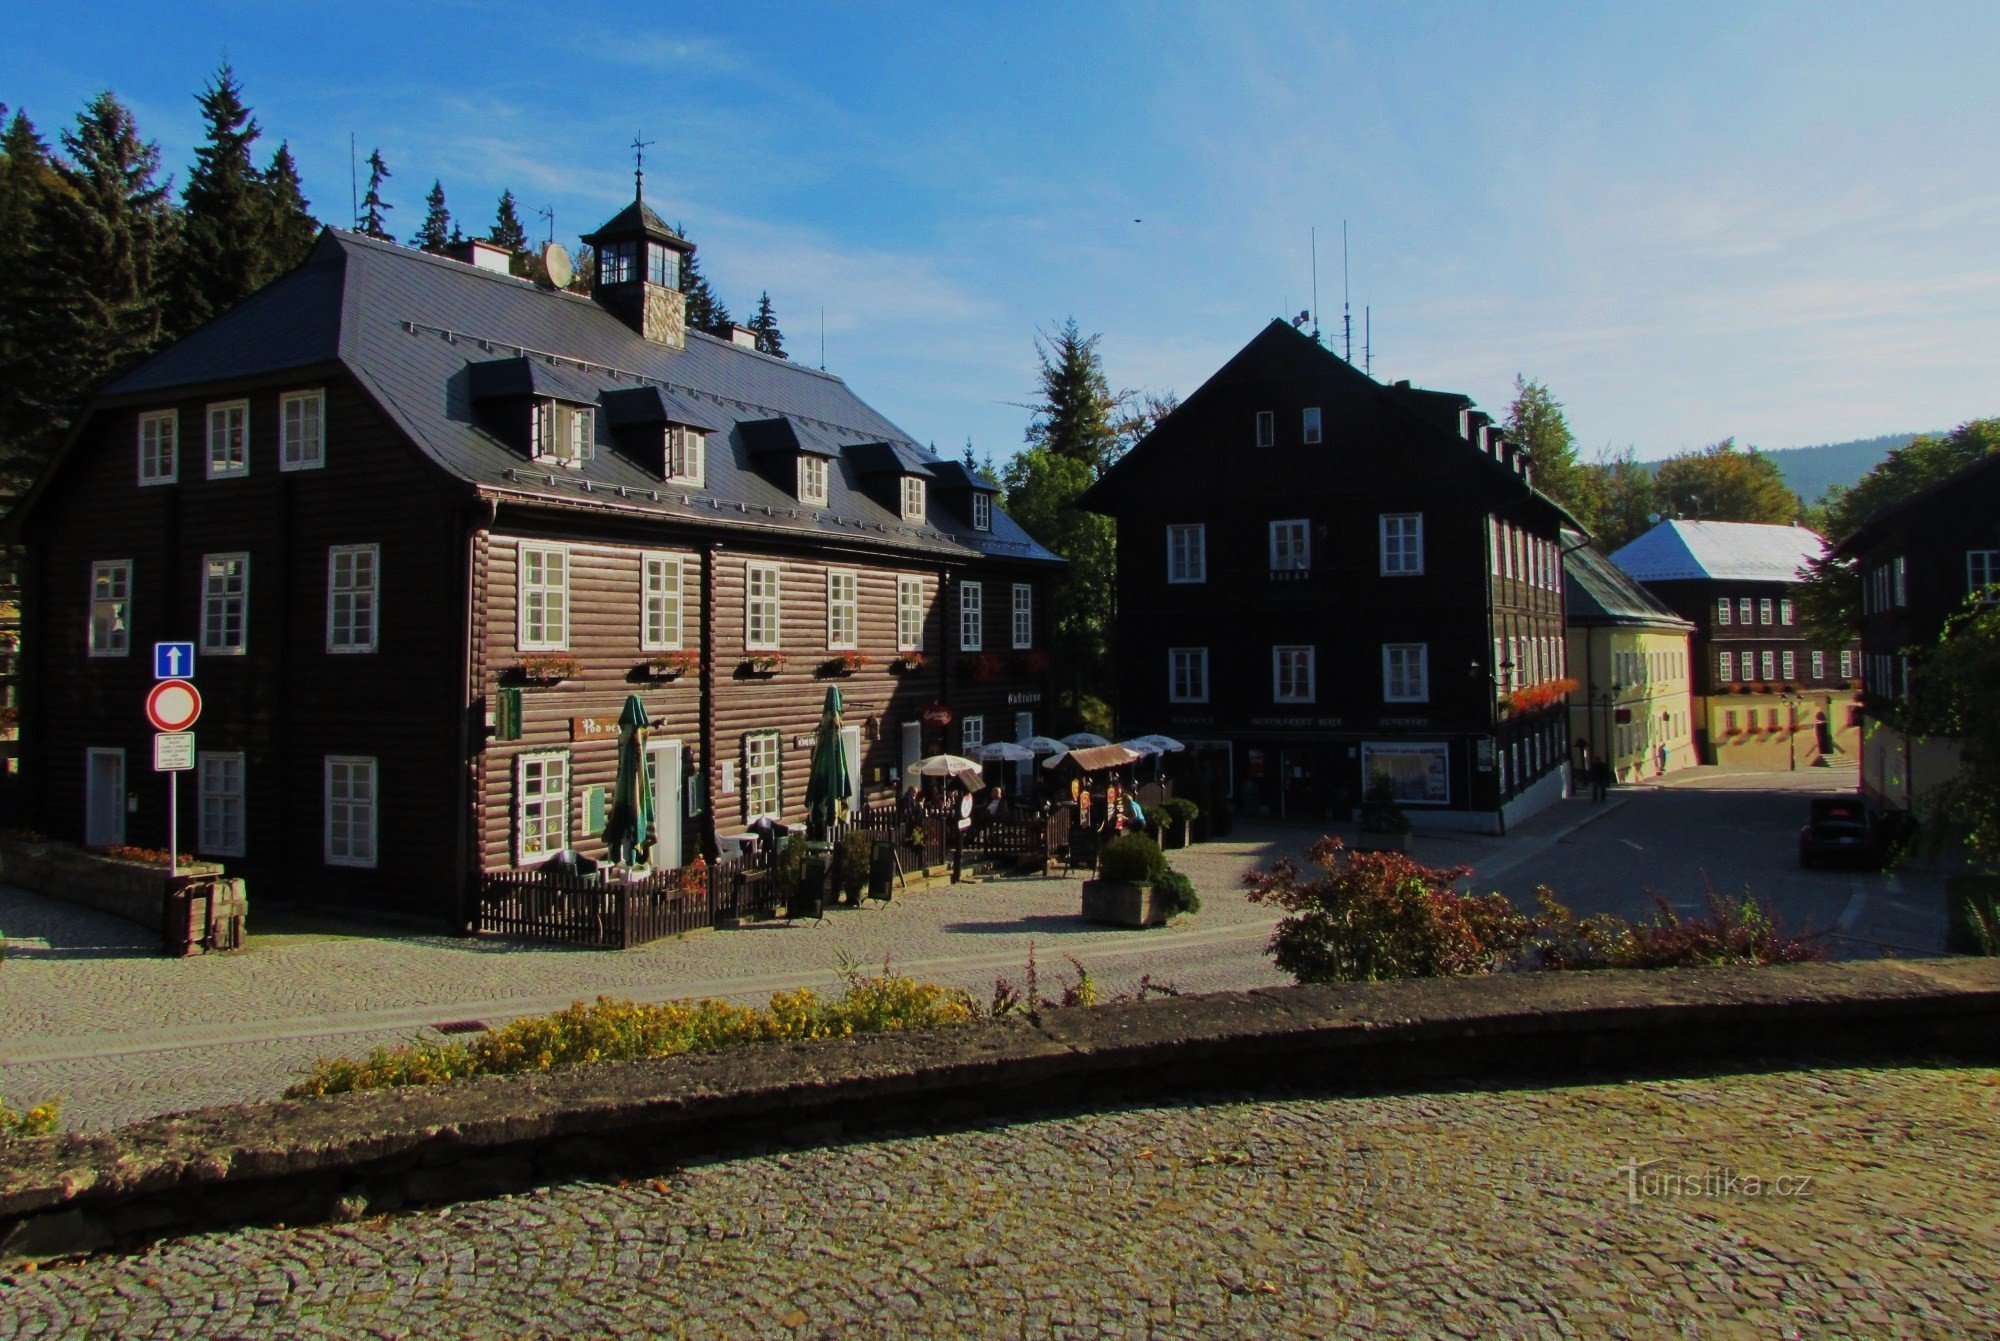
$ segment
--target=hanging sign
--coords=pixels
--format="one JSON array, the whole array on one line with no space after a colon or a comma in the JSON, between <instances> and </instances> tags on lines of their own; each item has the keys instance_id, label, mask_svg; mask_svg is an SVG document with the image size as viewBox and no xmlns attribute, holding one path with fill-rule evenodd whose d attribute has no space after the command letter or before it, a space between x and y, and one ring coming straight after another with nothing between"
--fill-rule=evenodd
<instances>
[{"instance_id":1,"label":"hanging sign","mask_svg":"<svg viewBox=\"0 0 2000 1341\"><path fill-rule=\"evenodd\" d=\"M949 726L955 719L953 712L940 701L934 702L921 711L920 720L927 727L940 730Z\"/></svg>"}]
</instances>

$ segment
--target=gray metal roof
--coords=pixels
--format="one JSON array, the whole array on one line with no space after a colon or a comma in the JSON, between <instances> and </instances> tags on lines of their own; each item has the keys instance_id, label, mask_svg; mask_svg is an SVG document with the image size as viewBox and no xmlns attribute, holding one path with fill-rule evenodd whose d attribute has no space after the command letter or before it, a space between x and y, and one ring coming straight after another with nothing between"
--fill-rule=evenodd
<instances>
[{"instance_id":1,"label":"gray metal roof","mask_svg":"<svg viewBox=\"0 0 2000 1341\"><path fill-rule=\"evenodd\" d=\"M1816 533L1804 527L1732 522L1671 520L1662 522L1612 555L1612 561L1639 582L1689 580L1760 581L1793 582L1801 579L1808 563L1826 553L1826 541Z\"/></svg>"},{"instance_id":2,"label":"gray metal roof","mask_svg":"<svg viewBox=\"0 0 2000 1341\"><path fill-rule=\"evenodd\" d=\"M1627 623L1690 629L1694 626L1671 611L1627 575L1600 550L1584 542L1580 533L1564 532L1565 611L1570 622L1578 624Z\"/></svg>"},{"instance_id":3,"label":"gray metal roof","mask_svg":"<svg viewBox=\"0 0 2000 1341\"><path fill-rule=\"evenodd\" d=\"M689 330L681 351L650 343L590 299L344 231L327 229L303 265L111 385L107 395L135 395L341 362L364 384L431 460L472 485L588 506L616 506L698 521L747 524L945 555L1061 563L997 508L988 533L938 507L924 525L907 523L860 488L860 464L884 449L904 468L926 474L938 459L830 374ZM538 466L483 427L473 409L473 364L519 357L594 395L653 387L665 391L680 423L698 415L712 427L705 489L669 486L626 453L602 451L578 470ZM828 507L811 509L751 467L743 425L780 418L802 439L836 457Z\"/></svg>"}]
</instances>

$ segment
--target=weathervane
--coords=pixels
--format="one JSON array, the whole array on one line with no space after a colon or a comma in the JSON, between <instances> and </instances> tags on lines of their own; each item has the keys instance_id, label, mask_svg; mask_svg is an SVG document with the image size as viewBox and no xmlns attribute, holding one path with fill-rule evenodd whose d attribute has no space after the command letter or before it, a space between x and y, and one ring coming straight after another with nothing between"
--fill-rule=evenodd
<instances>
[{"instance_id":1,"label":"weathervane","mask_svg":"<svg viewBox=\"0 0 2000 1341\"><path fill-rule=\"evenodd\" d=\"M638 132L630 146L635 151L635 198L643 200L643 150L656 142L642 140Z\"/></svg>"}]
</instances>

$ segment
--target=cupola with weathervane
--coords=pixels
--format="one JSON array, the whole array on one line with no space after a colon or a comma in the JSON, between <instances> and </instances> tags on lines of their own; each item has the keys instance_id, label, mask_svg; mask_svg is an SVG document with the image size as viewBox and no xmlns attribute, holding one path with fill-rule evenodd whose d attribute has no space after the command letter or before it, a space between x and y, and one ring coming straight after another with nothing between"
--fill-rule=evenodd
<instances>
[{"instance_id":1,"label":"cupola with weathervane","mask_svg":"<svg viewBox=\"0 0 2000 1341\"><path fill-rule=\"evenodd\" d=\"M686 328L685 300L680 288L683 258L693 253L696 245L676 233L646 203L643 196L643 143L635 141L634 148L640 155L635 173L635 198L632 204L582 240L594 250L597 268L592 297L649 341L675 349L684 348Z\"/></svg>"}]
</instances>

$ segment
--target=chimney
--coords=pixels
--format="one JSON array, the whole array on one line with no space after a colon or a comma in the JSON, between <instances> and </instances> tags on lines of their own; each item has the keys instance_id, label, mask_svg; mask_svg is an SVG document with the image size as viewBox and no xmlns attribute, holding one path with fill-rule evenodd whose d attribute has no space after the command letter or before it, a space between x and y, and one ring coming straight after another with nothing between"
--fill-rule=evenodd
<instances>
[{"instance_id":1,"label":"chimney","mask_svg":"<svg viewBox=\"0 0 2000 1341\"><path fill-rule=\"evenodd\" d=\"M508 249L483 239L467 239L447 246L444 254L451 259L480 269L502 274L511 274L511 256Z\"/></svg>"},{"instance_id":2,"label":"chimney","mask_svg":"<svg viewBox=\"0 0 2000 1341\"><path fill-rule=\"evenodd\" d=\"M732 323L728 329L728 337L731 344L737 347L755 350L758 346L757 332L747 327Z\"/></svg>"},{"instance_id":3,"label":"chimney","mask_svg":"<svg viewBox=\"0 0 2000 1341\"><path fill-rule=\"evenodd\" d=\"M650 342L678 350L685 347L686 307L681 288L682 258L694 252L694 245L673 232L640 198L582 241L594 248L597 270L592 299Z\"/></svg>"}]
</instances>

